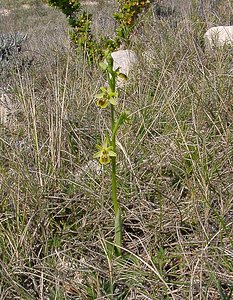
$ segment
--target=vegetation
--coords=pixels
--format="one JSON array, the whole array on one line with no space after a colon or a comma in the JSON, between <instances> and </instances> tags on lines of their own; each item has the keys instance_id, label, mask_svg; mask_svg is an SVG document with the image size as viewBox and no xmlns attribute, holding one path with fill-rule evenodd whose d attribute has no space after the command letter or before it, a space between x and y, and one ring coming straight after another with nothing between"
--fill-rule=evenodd
<instances>
[{"instance_id":1,"label":"vegetation","mask_svg":"<svg viewBox=\"0 0 233 300\"><path fill-rule=\"evenodd\" d=\"M121 204L123 234L122 239L121 256L117 256L112 252L115 233L113 221L115 213L111 197L111 172L107 163L103 169L98 161L103 148L108 148L109 156L114 158L114 149L104 142L107 132L111 140L111 110L98 108L104 103L99 101L99 87L104 85L100 93L107 93L110 104L112 95L106 86L106 73L98 66L88 65L82 52L76 52L70 44L67 21L63 13L38 1L21 1L21 5L30 4L30 8L18 7L14 10L14 1L3 0L1 6L12 11L0 22L0 34L19 32L27 35L19 55L32 60L31 66L14 64L7 72L7 77L1 72L0 100L0 298L5 300L18 299L175 299L211 299L231 300L233 295L232 234L232 177L233 157L232 98L233 94L232 77L232 49L225 50L221 49L208 53L203 49L203 34L210 25L230 24L232 9L230 1L217 1L211 9L200 11L197 1L184 10L185 1L172 12L162 3L160 17L151 8L142 18L141 23L130 40L129 47L137 53L139 62L116 98L121 112L127 108L131 113L130 123L120 129L116 135L118 199ZM102 3L93 8L93 22L98 14L99 20L113 14L115 9ZM97 159L93 159L96 144L102 145ZM98 23L94 23L99 31L105 30ZM1 118L4 107L7 117Z\"/></svg>"},{"instance_id":2,"label":"vegetation","mask_svg":"<svg viewBox=\"0 0 233 300\"><path fill-rule=\"evenodd\" d=\"M92 14L88 13L84 11L80 14L81 8L80 0L48 0L50 5L60 8L62 12L66 15L68 22L72 29L70 32L71 39L78 48L80 50L84 53L88 61L92 63L102 59L106 50L113 51L117 49L122 43L129 44L131 34L136 24L140 13L147 8L150 3L150 0L117 0L119 7L119 11L114 13L113 15L118 24L114 37L101 36L99 42L94 37L91 31L92 19Z\"/></svg>"}]
</instances>

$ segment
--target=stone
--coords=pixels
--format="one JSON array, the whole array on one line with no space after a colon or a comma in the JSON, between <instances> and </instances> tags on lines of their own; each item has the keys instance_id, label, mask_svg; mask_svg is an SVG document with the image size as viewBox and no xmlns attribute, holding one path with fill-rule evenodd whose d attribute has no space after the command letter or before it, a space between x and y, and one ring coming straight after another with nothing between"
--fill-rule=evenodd
<instances>
[{"instance_id":1,"label":"stone","mask_svg":"<svg viewBox=\"0 0 233 300\"><path fill-rule=\"evenodd\" d=\"M12 100L7 93L5 93L0 87L0 125L2 125L8 127L12 127L16 120L16 115L18 111L18 108L14 105Z\"/></svg>"},{"instance_id":2,"label":"stone","mask_svg":"<svg viewBox=\"0 0 233 300\"><path fill-rule=\"evenodd\" d=\"M119 68L119 72L129 77L130 72L135 64L137 63L137 56L135 52L131 50L120 50L112 52L113 64L113 68L115 71L118 67ZM118 87L122 87L124 86L126 81L122 78L118 78L117 81L117 85Z\"/></svg>"},{"instance_id":3,"label":"stone","mask_svg":"<svg viewBox=\"0 0 233 300\"><path fill-rule=\"evenodd\" d=\"M113 67L115 71L118 67L120 68L119 71L128 77L129 75L129 73L133 66L137 61L137 57L135 52L131 50L120 50L112 52L113 63Z\"/></svg>"},{"instance_id":4,"label":"stone","mask_svg":"<svg viewBox=\"0 0 233 300\"><path fill-rule=\"evenodd\" d=\"M233 47L233 26L215 26L217 27L213 27L207 30L208 31L204 34L205 46L207 50L212 50L216 48L220 48L226 46L226 45L232 47Z\"/></svg>"},{"instance_id":5,"label":"stone","mask_svg":"<svg viewBox=\"0 0 233 300\"><path fill-rule=\"evenodd\" d=\"M2 125L6 125L7 121L8 121L9 111L10 109L8 108L12 105L10 105L10 100L7 94L6 94L2 92L0 98L0 124Z\"/></svg>"},{"instance_id":6,"label":"stone","mask_svg":"<svg viewBox=\"0 0 233 300\"><path fill-rule=\"evenodd\" d=\"M0 104L0 124L1 124L5 125L7 121L7 114L8 112L6 107Z\"/></svg>"}]
</instances>

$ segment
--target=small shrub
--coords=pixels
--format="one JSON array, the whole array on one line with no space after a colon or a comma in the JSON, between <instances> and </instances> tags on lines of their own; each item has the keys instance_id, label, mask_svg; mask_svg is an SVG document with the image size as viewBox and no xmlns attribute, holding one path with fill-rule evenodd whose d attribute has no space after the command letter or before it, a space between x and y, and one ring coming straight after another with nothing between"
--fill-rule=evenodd
<instances>
[{"instance_id":1,"label":"small shrub","mask_svg":"<svg viewBox=\"0 0 233 300\"><path fill-rule=\"evenodd\" d=\"M91 31L92 15L84 11L81 14L81 5L79 0L49 0L50 5L60 8L67 18L69 25L73 28L70 32L70 37L79 50L80 48L88 58L86 59L90 62L98 61L102 59L106 50L113 51L117 49L120 45L129 43L131 34L136 24L136 22L140 14L147 9L151 1L152 0L118 0L119 8L118 12L114 13L113 16L118 24L114 37L101 37L100 42L97 42Z\"/></svg>"}]
</instances>

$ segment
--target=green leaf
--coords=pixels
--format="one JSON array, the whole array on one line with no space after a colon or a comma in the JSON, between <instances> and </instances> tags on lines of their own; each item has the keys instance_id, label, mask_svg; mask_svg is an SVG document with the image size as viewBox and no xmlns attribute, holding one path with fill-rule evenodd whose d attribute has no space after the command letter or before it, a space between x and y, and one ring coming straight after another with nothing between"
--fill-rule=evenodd
<instances>
[{"instance_id":1,"label":"green leaf","mask_svg":"<svg viewBox=\"0 0 233 300\"><path fill-rule=\"evenodd\" d=\"M130 112L126 110L126 111L123 112L118 119L117 123L118 123L120 127L124 122L127 122L131 119L129 118Z\"/></svg>"},{"instance_id":2,"label":"green leaf","mask_svg":"<svg viewBox=\"0 0 233 300\"><path fill-rule=\"evenodd\" d=\"M124 111L119 117L116 122L115 125L113 133L114 136L118 130L123 123L128 122L129 122L130 118L130 116L129 118L130 112L128 111Z\"/></svg>"},{"instance_id":3,"label":"green leaf","mask_svg":"<svg viewBox=\"0 0 233 300\"><path fill-rule=\"evenodd\" d=\"M110 150L109 152L109 156L112 157L116 157L116 153L114 151Z\"/></svg>"},{"instance_id":4,"label":"green leaf","mask_svg":"<svg viewBox=\"0 0 233 300\"><path fill-rule=\"evenodd\" d=\"M97 144L96 143L96 148L101 151L102 150L102 146Z\"/></svg>"},{"instance_id":5,"label":"green leaf","mask_svg":"<svg viewBox=\"0 0 233 300\"><path fill-rule=\"evenodd\" d=\"M104 98L104 94L102 92L101 94L97 94L96 93L95 98L99 99Z\"/></svg>"},{"instance_id":6,"label":"green leaf","mask_svg":"<svg viewBox=\"0 0 233 300\"><path fill-rule=\"evenodd\" d=\"M101 151L98 152L93 155L93 158L97 158L101 157Z\"/></svg>"},{"instance_id":7,"label":"green leaf","mask_svg":"<svg viewBox=\"0 0 233 300\"><path fill-rule=\"evenodd\" d=\"M111 97L109 100L109 102L113 105L117 105L117 102L116 98Z\"/></svg>"},{"instance_id":8,"label":"green leaf","mask_svg":"<svg viewBox=\"0 0 233 300\"><path fill-rule=\"evenodd\" d=\"M107 91L109 95L113 93L113 92L110 86L108 86Z\"/></svg>"},{"instance_id":9,"label":"green leaf","mask_svg":"<svg viewBox=\"0 0 233 300\"><path fill-rule=\"evenodd\" d=\"M107 65L105 63L101 62L100 61L99 65L105 72L107 69Z\"/></svg>"}]
</instances>

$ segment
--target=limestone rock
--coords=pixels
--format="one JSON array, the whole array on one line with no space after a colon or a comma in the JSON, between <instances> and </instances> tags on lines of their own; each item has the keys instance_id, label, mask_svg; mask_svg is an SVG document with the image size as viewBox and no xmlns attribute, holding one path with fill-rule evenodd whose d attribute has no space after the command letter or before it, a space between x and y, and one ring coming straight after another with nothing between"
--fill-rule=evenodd
<instances>
[{"instance_id":1,"label":"limestone rock","mask_svg":"<svg viewBox=\"0 0 233 300\"><path fill-rule=\"evenodd\" d=\"M7 125L6 124L8 120L9 112L12 105L8 95L5 93L1 92L0 101L0 124L5 125Z\"/></svg>"},{"instance_id":2,"label":"limestone rock","mask_svg":"<svg viewBox=\"0 0 233 300\"><path fill-rule=\"evenodd\" d=\"M115 71L118 67L119 68L119 72L129 77L130 72L137 61L137 57L135 52L131 50L120 50L112 52L113 64L113 68ZM118 87L123 88L126 82L127 82L125 79L118 77L116 83Z\"/></svg>"},{"instance_id":3,"label":"limestone rock","mask_svg":"<svg viewBox=\"0 0 233 300\"><path fill-rule=\"evenodd\" d=\"M207 30L208 31L204 34L205 46L207 50L211 50L225 46L225 45L233 47L233 26L215 26L217 27L213 27Z\"/></svg>"},{"instance_id":4,"label":"limestone rock","mask_svg":"<svg viewBox=\"0 0 233 300\"><path fill-rule=\"evenodd\" d=\"M8 93L4 92L0 87L0 125L2 125L8 127L12 127L13 125L16 121L16 116L19 110L13 102L11 98Z\"/></svg>"},{"instance_id":5,"label":"limestone rock","mask_svg":"<svg viewBox=\"0 0 233 300\"><path fill-rule=\"evenodd\" d=\"M135 52L131 50L119 50L112 53L113 61L114 61L113 66L113 67L115 71L118 67L120 68L119 71L124 74L128 77L129 75L129 73L133 66L137 61L137 57Z\"/></svg>"}]
</instances>

